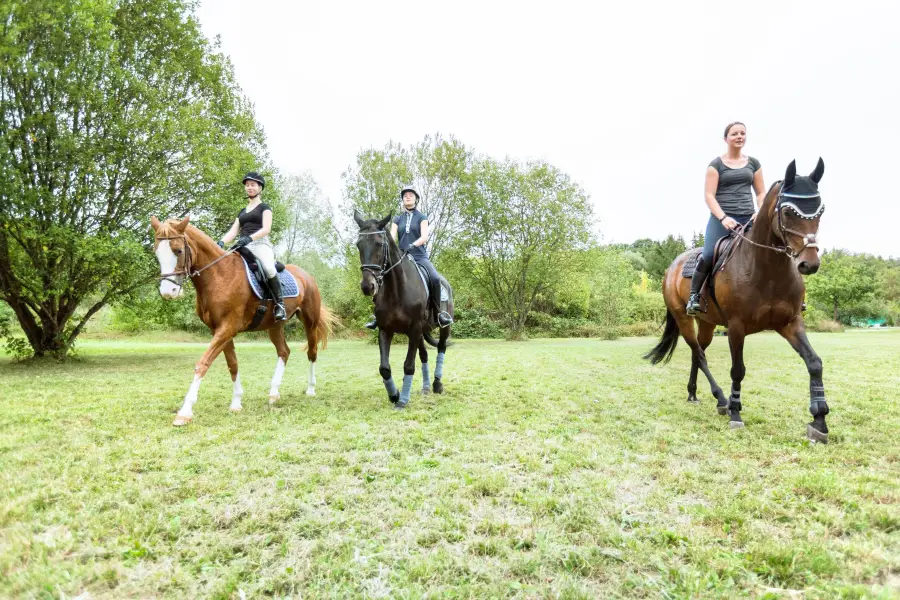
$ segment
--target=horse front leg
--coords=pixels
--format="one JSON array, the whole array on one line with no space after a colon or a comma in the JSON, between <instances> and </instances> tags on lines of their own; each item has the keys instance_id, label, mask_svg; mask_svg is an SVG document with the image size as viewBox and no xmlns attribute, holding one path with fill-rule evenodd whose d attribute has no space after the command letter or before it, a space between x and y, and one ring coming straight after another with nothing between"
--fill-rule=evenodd
<instances>
[{"instance_id":1,"label":"horse front leg","mask_svg":"<svg viewBox=\"0 0 900 600\"><path fill-rule=\"evenodd\" d=\"M227 344L233 340L236 330L232 328L223 328L216 331L205 353L195 367L194 378L173 423L174 426L182 426L191 422L193 417L192 407L197 401L201 382L215 358L224 350Z\"/></svg>"},{"instance_id":2,"label":"horse front leg","mask_svg":"<svg viewBox=\"0 0 900 600\"><path fill-rule=\"evenodd\" d=\"M269 337L275 347L278 358L270 387L269 396L269 405L275 405L280 399L280 387L282 380L290 354L290 350L287 344L284 333L284 324L273 326L268 331Z\"/></svg>"},{"instance_id":3,"label":"horse front leg","mask_svg":"<svg viewBox=\"0 0 900 600\"><path fill-rule=\"evenodd\" d=\"M407 354L404 363L404 375L402 387L399 400L394 408L401 409L405 408L410 399L413 376L415 372L415 360L418 347L422 340L422 332L411 329L407 334L409 340Z\"/></svg>"},{"instance_id":4,"label":"horse front leg","mask_svg":"<svg viewBox=\"0 0 900 600\"><path fill-rule=\"evenodd\" d=\"M729 323L728 330L729 345L731 350L732 366L731 370L732 386L731 393L726 406L730 421L729 425L732 430L745 427L740 414L742 409L741 398L741 384L746 372L743 360L743 349L745 336L743 328L737 323Z\"/></svg>"},{"instance_id":5,"label":"horse front leg","mask_svg":"<svg viewBox=\"0 0 900 600\"><path fill-rule=\"evenodd\" d=\"M810 403L809 410L814 419L807 427L807 436L812 442L827 443L829 430L827 426L825 417L830 411L826 400L822 378L823 372L823 365L822 361L812 348L806 335L805 328L802 318L798 315L785 327L778 330L779 334L786 339L805 362L810 378Z\"/></svg>"},{"instance_id":6,"label":"horse front leg","mask_svg":"<svg viewBox=\"0 0 900 600\"><path fill-rule=\"evenodd\" d=\"M391 342L394 336L393 332L386 331L385 329L379 328L380 367L379 371L383 379L383 383L388 395L390 401L395 404L399 401L400 395L394 382L392 377L389 359Z\"/></svg>"},{"instance_id":7,"label":"horse front leg","mask_svg":"<svg viewBox=\"0 0 900 600\"><path fill-rule=\"evenodd\" d=\"M233 383L233 394L231 404L229 410L236 413L242 411L242 401L243 389L240 380L237 359L233 340L229 340L225 345L223 350Z\"/></svg>"}]
</instances>

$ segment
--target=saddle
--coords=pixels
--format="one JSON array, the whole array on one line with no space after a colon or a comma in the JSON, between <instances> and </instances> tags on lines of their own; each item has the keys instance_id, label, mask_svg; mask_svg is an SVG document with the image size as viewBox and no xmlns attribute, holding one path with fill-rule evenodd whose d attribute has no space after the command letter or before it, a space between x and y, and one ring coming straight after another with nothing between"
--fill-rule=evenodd
<instances>
[{"instance_id":1,"label":"saddle","mask_svg":"<svg viewBox=\"0 0 900 600\"><path fill-rule=\"evenodd\" d=\"M273 297L268 284L262 264L250 250L243 247L237 250L243 260L248 280L257 298L261 300L271 300ZM296 281L290 273L285 271L285 264L275 261L276 271L282 286L282 298L298 296L299 292Z\"/></svg>"},{"instance_id":2,"label":"saddle","mask_svg":"<svg viewBox=\"0 0 900 600\"><path fill-rule=\"evenodd\" d=\"M430 278L427 269L417 263L411 258L409 260L413 260L426 291L426 300L430 300ZM444 281L441 281L440 290L441 290L440 299L441 304L449 300L449 293ZM441 308L443 311L445 307L442 304Z\"/></svg>"},{"instance_id":3,"label":"saddle","mask_svg":"<svg viewBox=\"0 0 900 600\"><path fill-rule=\"evenodd\" d=\"M722 270L739 246L740 239L736 232L746 235L752 225L753 221L749 221L746 226L739 226L735 231L731 231L725 236L719 239L714 247L713 262L714 267L710 271L700 290L700 302L702 311L707 313L707 298L711 296L715 302L713 282L715 275ZM682 268L682 276L688 279L692 278L702 255L702 248L697 248L689 257Z\"/></svg>"}]
</instances>

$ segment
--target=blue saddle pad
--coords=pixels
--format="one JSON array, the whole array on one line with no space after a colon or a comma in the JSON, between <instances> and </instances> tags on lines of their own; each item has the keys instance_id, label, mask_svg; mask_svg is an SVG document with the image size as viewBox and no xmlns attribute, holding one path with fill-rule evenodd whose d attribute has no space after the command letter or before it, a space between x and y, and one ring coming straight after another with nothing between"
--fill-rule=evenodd
<instances>
[{"instance_id":1,"label":"blue saddle pad","mask_svg":"<svg viewBox=\"0 0 900 600\"><path fill-rule=\"evenodd\" d=\"M278 273L282 288L282 298L297 297L299 293L298 284L290 272L286 269ZM241 256L244 266L248 281L253 291L257 298L262 299L266 297L262 287L245 259Z\"/></svg>"}]
</instances>

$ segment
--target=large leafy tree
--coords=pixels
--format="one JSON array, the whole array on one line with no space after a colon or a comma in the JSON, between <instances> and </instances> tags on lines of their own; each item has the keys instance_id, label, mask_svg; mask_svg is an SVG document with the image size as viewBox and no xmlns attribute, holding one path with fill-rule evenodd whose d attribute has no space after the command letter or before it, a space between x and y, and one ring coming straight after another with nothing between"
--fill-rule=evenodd
<instances>
[{"instance_id":1,"label":"large leafy tree","mask_svg":"<svg viewBox=\"0 0 900 600\"><path fill-rule=\"evenodd\" d=\"M822 254L820 272L805 279L808 297L816 304L832 309L834 321L839 320L839 308L847 306L870 298L875 290L875 279L873 271L859 258L842 251L833 251Z\"/></svg>"},{"instance_id":2,"label":"large leafy tree","mask_svg":"<svg viewBox=\"0 0 900 600\"><path fill-rule=\"evenodd\" d=\"M479 291L503 316L512 339L522 337L528 315L540 295L550 296L563 283L567 260L571 260L573 250L585 248L589 240L593 219L591 204L583 189L563 172L544 162L519 163L508 160L502 162L485 158L475 165L462 210L463 226L456 243L456 254L459 260L464 260Z\"/></svg>"},{"instance_id":3,"label":"large leafy tree","mask_svg":"<svg viewBox=\"0 0 900 600\"><path fill-rule=\"evenodd\" d=\"M432 259L436 259L443 249L450 246L463 225L460 215L467 183L474 161L473 151L453 137L445 138L438 134L427 137L409 148L390 141L382 150L368 149L359 153L355 164L344 173L347 204L343 210L348 217L356 208L368 218L382 217L392 211L395 215L400 211L399 192L403 184L413 183L421 194L419 209L428 216L431 233L427 248Z\"/></svg>"},{"instance_id":4,"label":"large leafy tree","mask_svg":"<svg viewBox=\"0 0 900 600\"><path fill-rule=\"evenodd\" d=\"M220 230L228 226L241 202L239 183L241 171L259 167L265 158L264 137L236 83L229 60L201 34L190 0L0 0L0 191L0 298L11 306L35 355L65 354L91 315L132 288L155 266L147 255L149 215L180 216L190 211L199 222ZM267 189L269 202L278 198Z\"/></svg>"}]
</instances>

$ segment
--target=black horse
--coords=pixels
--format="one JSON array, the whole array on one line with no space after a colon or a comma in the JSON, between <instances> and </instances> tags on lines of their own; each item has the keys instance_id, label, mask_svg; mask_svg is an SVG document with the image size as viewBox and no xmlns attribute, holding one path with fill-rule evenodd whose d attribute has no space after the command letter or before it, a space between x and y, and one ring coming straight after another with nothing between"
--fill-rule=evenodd
<instances>
[{"instance_id":1,"label":"black horse","mask_svg":"<svg viewBox=\"0 0 900 600\"><path fill-rule=\"evenodd\" d=\"M439 339L435 342L430 332L436 326L429 305L428 293L413 259L400 251L395 241L385 227L391 221L392 213L380 220L366 220L355 210L354 218L359 228L358 248L360 255L362 277L360 286L364 295L374 297L375 313L379 333L380 373L390 401L399 409L405 408L410 398L416 350L418 349L423 371L423 394L443 392L442 376L444 358L451 327L439 328ZM395 333L407 334L409 342L404 368L403 388L399 393L392 378L389 360L391 342ZM429 383L429 366L425 341L438 349L433 385ZM452 289L442 276L441 284L448 292L446 311L453 316Z\"/></svg>"}]
</instances>

